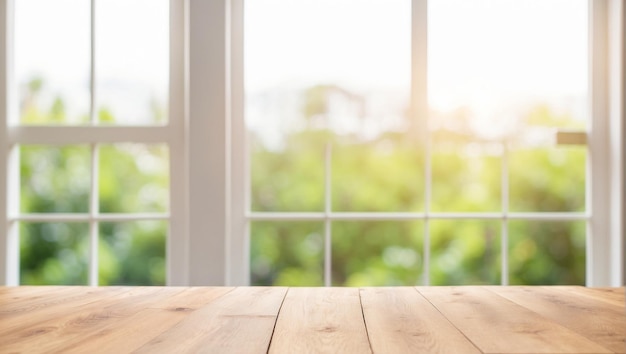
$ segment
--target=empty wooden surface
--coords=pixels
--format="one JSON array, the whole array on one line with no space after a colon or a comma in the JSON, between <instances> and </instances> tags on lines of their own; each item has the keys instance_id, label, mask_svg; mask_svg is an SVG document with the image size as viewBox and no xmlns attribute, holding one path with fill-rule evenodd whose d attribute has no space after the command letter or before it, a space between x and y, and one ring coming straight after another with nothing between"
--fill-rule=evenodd
<instances>
[{"instance_id":1,"label":"empty wooden surface","mask_svg":"<svg viewBox=\"0 0 626 354\"><path fill-rule=\"evenodd\" d=\"M539 353L626 353L626 317L624 288L590 288L570 286L536 287L499 287L495 286L354 288L216 287L0 287L0 353L124 353L129 352L150 353L195 352L218 353Z\"/></svg>"}]
</instances>

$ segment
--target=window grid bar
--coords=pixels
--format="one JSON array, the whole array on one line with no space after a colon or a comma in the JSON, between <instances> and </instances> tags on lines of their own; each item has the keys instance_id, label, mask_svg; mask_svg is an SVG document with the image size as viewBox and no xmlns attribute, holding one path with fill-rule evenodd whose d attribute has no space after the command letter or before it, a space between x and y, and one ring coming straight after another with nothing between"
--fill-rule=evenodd
<instances>
[{"instance_id":1,"label":"window grid bar","mask_svg":"<svg viewBox=\"0 0 626 354\"><path fill-rule=\"evenodd\" d=\"M508 225L509 203L509 173L508 150L508 146L506 142L502 142L501 171L501 192L502 204L501 206L504 218L501 223L501 285L509 285L508 248Z\"/></svg>"},{"instance_id":2,"label":"window grid bar","mask_svg":"<svg viewBox=\"0 0 626 354\"><path fill-rule=\"evenodd\" d=\"M423 251L423 285L430 285L430 232L429 221L431 197L432 178L431 163L431 148L429 119L428 114L427 76L428 72L427 68L428 36L428 0L412 0L411 23L411 94L412 109L413 113L412 118L423 123L424 129L420 131L421 139L424 144L424 154L425 158L424 165L425 176L424 181L424 210L425 216L424 220Z\"/></svg>"},{"instance_id":3,"label":"window grid bar","mask_svg":"<svg viewBox=\"0 0 626 354\"><path fill-rule=\"evenodd\" d=\"M424 209L425 211L423 216L424 224L423 256L424 261L423 264L423 285L428 286L430 285L430 260L431 256L430 233L430 221L436 215L430 212L430 211L432 180L432 171L431 150L430 138L425 139L425 192ZM428 123L427 126L426 131L429 131ZM424 121L428 121L427 116Z\"/></svg>"},{"instance_id":4,"label":"window grid bar","mask_svg":"<svg viewBox=\"0 0 626 354\"><path fill-rule=\"evenodd\" d=\"M96 217L99 212L99 146L96 144L91 144L91 177L90 200L90 211L89 215L90 233L89 271L89 285L94 286L98 286L98 278L99 260L98 256L99 238L99 225Z\"/></svg>"},{"instance_id":5,"label":"window grid bar","mask_svg":"<svg viewBox=\"0 0 626 354\"><path fill-rule=\"evenodd\" d=\"M324 284L326 287L330 287L332 283L332 227L331 223L332 205L331 199L332 195L331 184L332 166L331 162L332 150L331 142L327 142L324 157L325 169L324 184L325 194L324 231L325 240L324 255Z\"/></svg>"},{"instance_id":6,"label":"window grid bar","mask_svg":"<svg viewBox=\"0 0 626 354\"><path fill-rule=\"evenodd\" d=\"M92 220L89 225L89 271L88 280L89 286L98 286L99 279L98 275L99 265L98 251L99 251L98 245L98 241L99 227L98 222Z\"/></svg>"},{"instance_id":7,"label":"window grid bar","mask_svg":"<svg viewBox=\"0 0 626 354\"><path fill-rule=\"evenodd\" d=\"M91 0L90 3L90 112L90 122L94 125L97 119L96 98L96 39L95 18L96 16L95 11L96 9L95 4L96 0Z\"/></svg>"},{"instance_id":8,"label":"window grid bar","mask_svg":"<svg viewBox=\"0 0 626 354\"><path fill-rule=\"evenodd\" d=\"M324 212L251 212L246 215L247 221L279 221L283 220L296 221L323 221L327 219L333 221L385 220L413 220L417 221L461 219L462 220L516 220L539 221L588 221L591 217L590 213L582 212L493 212L461 212L455 213L435 212L427 214L422 212L332 212L328 213Z\"/></svg>"},{"instance_id":9,"label":"window grid bar","mask_svg":"<svg viewBox=\"0 0 626 354\"><path fill-rule=\"evenodd\" d=\"M98 256L99 246L99 224L93 217L98 214L99 210L99 146L95 143L91 143L91 180L90 197L89 248L89 272L88 281L90 286L98 286L98 278L99 260ZM96 96L96 30L95 25L96 13L95 0L91 0L90 3L90 122L94 125L97 119Z\"/></svg>"},{"instance_id":10,"label":"window grid bar","mask_svg":"<svg viewBox=\"0 0 626 354\"><path fill-rule=\"evenodd\" d=\"M40 125L42 126L9 126L7 129L7 139L10 144L34 144L57 145L83 144L96 143L120 143L129 142L146 144L157 143L167 143L171 144L174 138L170 127L165 125L144 126L50 126Z\"/></svg>"},{"instance_id":11,"label":"window grid bar","mask_svg":"<svg viewBox=\"0 0 626 354\"><path fill-rule=\"evenodd\" d=\"M9 218L9 222L93 222L116 222L135 221L158 220L168 220L171 216L167 213L130 213L126 214L118 213L109 213L101 214L97 213L93 214L89 213L30 213L26 214L22 214L15 217Z\"/></svg>"}]
</instances>

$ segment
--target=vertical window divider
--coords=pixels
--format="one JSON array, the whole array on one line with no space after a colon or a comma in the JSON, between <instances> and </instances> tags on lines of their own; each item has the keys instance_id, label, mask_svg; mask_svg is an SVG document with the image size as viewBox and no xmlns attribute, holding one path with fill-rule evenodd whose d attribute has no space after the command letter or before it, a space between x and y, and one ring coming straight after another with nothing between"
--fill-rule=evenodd
<instances>
[{"instance_id":1,"label":"vertical window divider","mask_svg":"<svg viewBox=\"0 0 626 354\"><path fill-rule=\"evenodd\" d=\"M331 218L332 206L331 199L332 195L331 193L332 159L331 161L332 153L332 143L327 141L324 154L325 172L324 181L325 201L324 224L325 224L324 237L325 242L324 251L324 285L329 288L332 284L332 229Z\"/></svg>"},{"instance_id":2,"label":"vertical window divider","mask_svg":"<svg viewBox=\"0 0 626 354\"><path fill-rule=\"evenodd\" d=\"M617 274L620 270L613 270L611 266L611 201L614 191L610 190L611 152L611 140L609 116L609 97L611 93L609 89L610 72L608 67L609 61L609 21L610 3L606 1L590 0L589 5L589 86L589 92L591 123L589 127L589 135L586 196L586 211L591 214L591 221L587 224L586 259L586 286L606 286L611 284L611 273ZM594 171L606 171L606 173L598 173Z\"/></svg>"},{"instance_id":3,"label":"vertical window divider","mask_svg":"<svg viewBox=\"0 0 626 354\"><path fill-rule=\"evenodd\" d=\"M2 253L0 265L0 284L14 286L19 284L20 253L19 224L14 218L19 214L20 177L19 160L19 144L12 143L4 148L8 149L0 156L0 181L6 197L0 203L0 232L5 233L5 238L0 241L0 252ZM0 97L0 110L2 114L0 132L0 139L8 140L9 132L9 125L15 124L18 119L15 102L16 97L13 73L13 68L15 2L11 0L0 2L0 89L3 93Z\"/></svg>"},{"instance_id":4,"label":"vertical window divider","mask_svg":"<svg viewBox=\"0 0 626 354\"><path fill-rule=\"evenodd\" d=\"M425 150L424 154L425 160L425 178L424 223L424 230L423 253L424 264L423 269L423 285L427 286L430 285L430 253L431 249L430 244L430 209L431 199L432 177L431 147L430 138L426 138L424 142ZM430 127L426 127L427 131Z\"/></svg>"},{"instance_id":5,"label":"vertical window divider","mask_svg":"<svg viewBox=\"0 0 626 354\"><path fill-rule=\"evenodd\" d=\"M98 213L99 215L99 146L96 144L91 144L91 159L92 163L91 168L90 208L90 229L89 268L89 286L98 286L98 275L99 263L98 252L99 230Z\"/></svg>"},{"instance_id":6,"label":"vertical window divider","mask_svg":"<svg viewBox=\"0 0 626 354\"><path fill-rule=\"evenodd\" d=\"M501 172L501 207L502 211L501 230L501 285L509 285L508 238L509 240L508 229L509 198L509 173L508 150L508 145L506 141L502 141Z\"/></svg>"},{"instance_id":7,"label":"vertical window divider","mask_svg":"<svg viewBox=\"0 0 626 354\"><path fill-rule=\"evenodd\" d=\"M99 227L97 217L99 213L99 146L95 143L90 144L91 164L90 208L89 235L89 274L88 281L90 286L98 286L98 270L99 266L98 249ZM96 0L91 0L90 3L90 124L94 126L97 122L96 93L96 25L95 21L96 15Z\"/></svg>"},{"instance_id":8,"label":"vertical window divider","mask_svg":"<svg viewBox=\"0 0 626 354\"><path fill-rule=\"evenodd\" d=\"M188 21L188 1L170 0L170 34L169 94L168 117L167 126L170 134L167 144L169 151L169 172L170 176L169 187L169 221L166 244L166 285L171 286L180 286L189 284L189 201L189 163L188 159L189 153L188 109L187 100L189 94L188 85L189 34L186 25Z\"/></svg>"},{"instance_id":9,"label":"vertical window divider","mask_svg":"<svg viewBox=\"0 0 626 354\"><path fill-rule=\"evenodd\" d=\"M430 285L430 232L429 228L431 189L430 132L428 112L427 85L427 56L428 24L427 20L428 4L428 0L412 0L411 31L411 101L412 119L421 120L424 124L423 132L420 136L424 144L425 173L424 212L423 271L423 285Z\"/></svg>"}]
</instances>

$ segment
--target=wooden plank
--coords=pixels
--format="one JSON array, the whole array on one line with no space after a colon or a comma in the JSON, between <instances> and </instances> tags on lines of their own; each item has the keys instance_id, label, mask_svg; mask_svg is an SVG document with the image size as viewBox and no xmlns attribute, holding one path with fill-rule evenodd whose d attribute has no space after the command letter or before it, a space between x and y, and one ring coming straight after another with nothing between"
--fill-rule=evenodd
<instances>
[{"instance_id":1,"label":"wooden plank","mask_svg":"<svg viewBox=\"0 0 626 354\"><path fill-rule=\"evenodd\" d=\"M57 292L62 291L68 287L60 286L16 286L14 287L0 287L0 298L1 304L6 304L6 301L10 299L14 300L22 298L28 298L39 295L44 294L51 295Z\"/></svg>"},{"instance_id":2,"label":"wooden plank","mask_svg":"<svg viewBox=\"0 0 626 354\"><path fill-rule=\"evenodd\" d=\"M399 287L401 288L365 288L360 291L364 316L373 352L378 353L481 353L478 349L429 302L413 288Z\"/></svg>"},{"instance_id":3,"label":"wooden plank","mask_svg":"<svg viewBox=\"0 0 626 354\"><path fill-rule=\"evenodd\" d=\"M590 298L580 296L566 290L548 287L489 287L491 291L529 309L566 327L617 353L626 353L626 314L622 308Z\"/></svg>"},{"instance_id":4,"label":"wooden plank","mask_svg":"<svg viewBox=\"0 0 626 354\"><path fill-rule=\"evenodd\" d=\"M216 287L212 288L198 287L185 289L179 293L156 303L150 304L144 309L131 316L123 318L108 325L101 329L79 337L72 341L68 341L59 347L59 351L65 353L93 353L97 352L116 353L123 353L135 350L172 327L195 311L234 289L226 287Z\"/></svg>"},{"instance_id":5,"label":"wooden plank","mask_svg":"<svg viewBox=\"0 0 626 354\"><path fill-rule=\"evenodd\" d=\"M611 351L576 333L528 309L483 288L469 286L467 287L418 287L419 291L470 340L481 350L486 353L610 353Z\"/></svg>"},{"instance_id":6,"label":"wooden plank","mask_svg":"<svg viewBox=\"0 0 626 354\"><path fill-rule=\"evenodd\" d=\"M34 311L38 309L47 308L54 305L71 301L81 298L87 297L91 294L103 291L105 291L101 288L79 286L75 287L56 287L42 286L40 287L30 286L28 287L12 287L2 288L4 290L0 296L0 319L17 314Z\"/></svg>"},{"instance_id":7,"label":"wooden plank","mask_svg":"<svg viewBox=\"0 0 626 354\"><path fill-rule=\"evenodd\" d=\"M3 351L12 352L50 352L68 342L97 330L124 317L129 316L141 310L147 304L158 301L177 292L182 292L182 288L137 287L127 290L108 293L95 292L91 302L76 307L74 301L50 308L51 313L56 313L56 317L49 319L50 312L40 312L32 316L26 321L9 321L14 323L14 330L2 333ZM42 313L46 315L42 320L38 321ZM101 298L96 295L107 295ZM20 320L24 319L23 315Z\"/></svg>"},{"instance_id":8,"label":"wooden plank","mask_svg":"<svg viewBox=\"0 0 626 354\"><path fill-rule=\"evenodd\" d=\"M276 325L270 348L270 353L366 353L371 352L361 308L358 288L290 288L282 307Z\"/></svg>"},{"instance_id":9,"label":"wooden plank","mask_svg":"<svg viewBox=\"0 0 626 354\"><path fill-rule=\"evenodd\" d=\"M14 305L10 304L2 305L0 311L0 335L4 335L10 332L17 332L33 326L39 326L50 321L58 321L61 317L73 314L74 310L83 306L88 306L95 302L104 301L108 299L112 296L121 296L131 289L115 288L73 287L67 287L62 291L58 291L48 295L35 296L31 301L21 301Z\"/></svg>"},{"instance_id":10,"label":"wooden plank","mask_svg":"<svg viewBox=\"0 0 626 354\"><path fill-rule=\"evenodd\" d=\"M580 286L555 286L553 287L566 291L574 293L580 296L583 296L609 303L616 306L623 308L625 307L626 297L624 287L608 288L592 288Z\"/></svg>"},{"instance_id":11,"label":"wooden plank","mask_svg":"<svg viewBox=\"0 0 626 354\"><path fill-rule=\"evenodd\" d=\"M73 293L62 287L43 287L29 286L27 287L3 287L0 296L0 319L5 315L16 312L20 312L26 309L20 309L26 307L29 309L36 307L38 303L47 302L51 302L56 299L60 298L65 300L68 294Z\"/></svg>"},{"instance_id":12,"label":"wooden plank","mask_svg":"<svg viewBox=\"0 0 626 354\"><path fill-rule=\"evenodd\" d=\"M173 352L216 353L266 353L270 342L274 325L282 302L288 288L276 287L240 287L191 313L171 328L136 350L137 353L169 353Z\"/></svg>"}]
</instances>

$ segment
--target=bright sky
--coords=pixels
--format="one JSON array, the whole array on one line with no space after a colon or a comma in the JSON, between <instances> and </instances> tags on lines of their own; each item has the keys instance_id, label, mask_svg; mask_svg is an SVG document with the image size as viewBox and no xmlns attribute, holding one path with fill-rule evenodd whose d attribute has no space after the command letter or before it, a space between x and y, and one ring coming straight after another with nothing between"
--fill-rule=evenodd
<instances>
[{"instance_id":1,"label":"bright sky","mask_svg":"<svg viewBox=\"0 0 626 354\"><path fill-rule=\"evenodd\" d=\"M496 111L494 102L523 97L552 97L585 96L587 84L587 0L430 0L429 6L429 99L432 107L444 110L469 103L477 110ZM410 0L246 0L245 19L246 87L250 93L280 86L298 86L325 83L334 83L359 91L390 89L408 94L410 74ZM153 94L164 99L167 86L168 45L167 0L97 0L97 67L100 101L131 117L145 114L145 102ZM18 0L17 5L16 75L19 81L37 75L44 76L52 90L63 92L70 97L69 108L79 111L88 108L89 46L89 0ZM142 97L134 103L128 97Z\"/></svg>"},{"instance_id":2,"label":"bright sky","mask_svg":"<svg viewBox=\"0 0 626 354\"><path fill-rule=\"evenodd\" d=\"M587 0L430 0L428 22L429 100L431 108L446 112L461 106L470 107L488 125L508 114L512 106L519 106L532 101L542 101L561 106L573 97L576 104L567 108L579 113L585 111L587 83ZM250 93L282 86L298 86L333 83L361 92L390 88L408 96L410 73L410 0L307 0L293 1L271 0L247 0L246 5L246 86Z\"/></svg>"},{"instance_id":3,"label":"bright sky","mask_svg":"<svg viewBox=\"0 0 626 354\"><path fill-rule=\"evenodd\" d=\"M409 82L411 24L410 19L410 1L387 0L305 0L295 1L273 0L247 0L246 4L245 21L247 27L245 32L246 74L246 87L252 90L270 87L287 82L318 82L331 81L350 86L407 86Z\"/></svg>"},{"instance_id":4,"label":"bright sky","mask_svg":"<svg viewBox=\"0 0 626 354\"><path fill-rule=\"evenodd\" d=\"M168 86L169 44L169 0L96 0L96 68L98 100L117 113L118 118L124 117L130 121L142 120L148 114L148 102L153 95L165 101ZM16 56L15 60L16 78L19 82L27 81L37 76L42 77L49 90L64 97L69 111L88 112L89 102L90 48L90 0L17 0L16 5Z\"/></svg>"},{"instance_id":5,"label":"bright sky","mask_svg":"<svg viewBox=\"0 0 626 354\"><path fill-rule=\"evenodd\" d=\"M289 78L316 80L332 79L380 84L406 84L410 50L410 1L388 0L308 0L294 1L272 0L247 0L246 21L247 84L251 88L272 86ZM571 75L586 67L586 47L587 1L581 0L430 0L429 5L429 26L430 74L443 82L449 82L479 74L498 86L510 86L511 78L524 90L537 89L536 78L549 75L543 83L544 90L561 92L581 85L579 75ZM515 67L510 64L525 62L528 68Z\"/></svg>"},{"instance_id":6,"label":"bright sky","mask_svg":"<svg viewBox=\"0 0 626 354\"><path fill-rule=\"evenodd\" d=\"M528 95L538 97L573 95L584 95L587 87L587 2L568 0L478 0L470 1L447 0L433 2L431 6L429 55L429 69L431 77L429 84L431 103L437 106L445 106L456 101L470 101L476 104L487 104L490 97L499 96L508 98L514 95Z\"/></svg>"}]
</instances>

